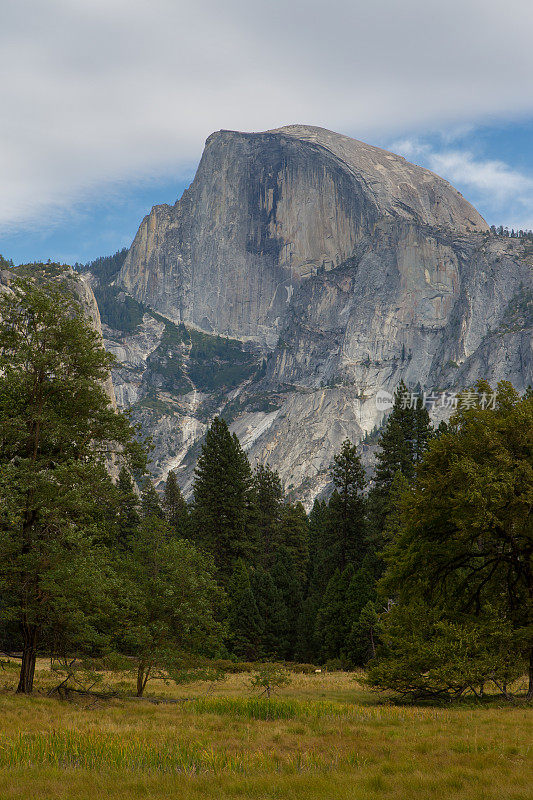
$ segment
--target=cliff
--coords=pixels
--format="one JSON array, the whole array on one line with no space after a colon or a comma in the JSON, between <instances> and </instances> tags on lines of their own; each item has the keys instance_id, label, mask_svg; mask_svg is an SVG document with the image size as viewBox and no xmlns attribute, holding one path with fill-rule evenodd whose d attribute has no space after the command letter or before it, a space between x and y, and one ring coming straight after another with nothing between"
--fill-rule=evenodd
<instances>
[{"instance_id":1,"label":"cliff","mask_svg":"<svg viewBox=\"0 0 533 800\"><path fill-rule=\"evenodd\" d=\"M127 366L135 350L142 363L136 380L117 374L123 404L144 402L143 422L157 434L154 471L162 477L169 466L182 467L182 484L188 486L195 443L214 413L224 412L256 461L268 461L306 502L325 487L328 465L345 436L358 441L383 421L374 398L379 389L393 391L400 379L428 390L460 389L482 376L493 382L506 377L522 390L532 381L531 242L492 236L483 218L448 182L394 154L320 128L296 125L262 133L221 131L209 137L194 181L175 206L156 206L143 221L116 280L117 289L136 299L146 316L135 334L108 331L110 347L124 349L121 359ZM192 336L203 336L219 344L223 336L235 340L224 370L214 354L210 371L222 376L214 389L192 354ZM182 343L179 369L168 346L170 329ZM241 364L247 351L249 371L231 366L232 381L227 379L228 364ZM146 400L151 398L150 419L146 419ZM171 383L172 362L177 383ZM141 344L150 339L150 352Z\"/></svg>"}]
</instances>

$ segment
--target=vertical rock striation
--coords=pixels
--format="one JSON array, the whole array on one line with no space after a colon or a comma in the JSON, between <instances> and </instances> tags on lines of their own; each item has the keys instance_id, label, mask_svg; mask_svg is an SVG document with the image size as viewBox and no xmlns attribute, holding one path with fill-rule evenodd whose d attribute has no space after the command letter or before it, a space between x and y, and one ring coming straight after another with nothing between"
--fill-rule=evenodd
<instances>
[{"instance_id":1,"label":"vertical rock striation","mask_svg":"<svg viewBox=\"0 0 533 800\"><path fill-rule=\"evenodd\" d=\"M206 423L211 412L225 408L255 461L269 461L306 501L323 487L331 458L345 436L358 440L382 421L373 399L378 389L393 390L400 379L429 388L461 388L479 378L512 380L520 390L532 381L531 294L531 242L492 236L481 216L448 182L394 154L320 128L294 125L262 133L218 132L209 137L193 183L174 206L156 206L143 221L117 279L117 286L168 320L189 329L255 343L265 354L265 368L206 405L206 397L192 413Z\"/></svg>"}]
</instances>

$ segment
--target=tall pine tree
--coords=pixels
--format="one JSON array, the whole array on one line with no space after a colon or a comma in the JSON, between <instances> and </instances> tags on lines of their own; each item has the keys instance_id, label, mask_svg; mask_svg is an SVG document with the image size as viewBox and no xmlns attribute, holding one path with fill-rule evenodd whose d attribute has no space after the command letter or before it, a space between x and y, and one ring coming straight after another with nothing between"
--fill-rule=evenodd
<instances>
[{"instance_id":1,"label":"tall pine tree","mask_svg":"<svg viewBox=\"0 0 533 800\"><path fill-rule=\"evenodd\" d=\"M213 554L219 577L226 584L237 560L241 558L250 561L254 553L255 545L251 528L252 478L250 465L236 435L231 434L224 420L217 416L208 430L195 471L194 498L192 513L192 523L193 535L198 544Z\"/></svg>"},{"instance_id":2,"label":"tall pine tree","mask_svg":"<svg viewBox=\"0 0 533 800\"><path fill-rule=\"evenodd\" d=\"M261 642L264 626L252 590L248 571L243 560L237 559L228 585L229 607L228 621L229 643L233 652L237 657L247 660L256 660L260 654Z\"/></svg>"},{"instance_id":3,"label":"tall pine tree","mask_svg":"<svg viewBox=\"0 0 533 800\"><path fill-rule=\"evenodd\" d=\"M136 532L140 523L139 500L129 471L123 466L120 471L116 484L117 496L117 519L116 521L117 533L116 539L119 546L124 549L129 549L135 537Z\"/></svg>"},{"instance_id":4,"label":"tall pine tree","mask_svg":"<svg viewBox=\"0 0 533 800\"><path fill-rule=\"evenodd\" d=\"M256 529L257 547L257 562L267 569L272 566L276 550L281 540L281 527L283 508L283 490L278 473L270 469L269 465L259 465L255 470L253 478L254 502L253 524Z\"/></svg>"},{"instance_id":5,"label":"tall pine tree","mask_svg":"<svg viewBox=\"0 0 533 800\"><path fill-rule=\"evenodd\" d=\"M166 520L174 533L181 538L186 538L189 533L189 509L178 484L175 472L170 469L166 480L163 499L163 508Z\"/></svg>"},{"instance_id":6,"label":"tall pine tree","mask_svg":"<svg viewBox=\"0 0 533 800\"><path fill-rule=\"evenodd\" d=\"M153 515L159 518L163 518L163 513L159 496L151 480L147 478L144 483L141 495L141 508L143 519Z\"/></svg>"}]
</instances>

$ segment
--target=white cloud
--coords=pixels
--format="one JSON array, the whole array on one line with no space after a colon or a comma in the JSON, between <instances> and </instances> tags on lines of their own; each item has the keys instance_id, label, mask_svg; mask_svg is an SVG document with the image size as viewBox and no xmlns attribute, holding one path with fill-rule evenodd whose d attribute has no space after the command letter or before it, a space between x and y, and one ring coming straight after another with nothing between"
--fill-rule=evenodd
<instances>
[{"instance_id":1,"label":"white cloud","mask_svg":"<svg viewBox=\"0 0 533 800\"><path fill-rule=\"evenodd\" d=\"M366 139L415 126L462 125L490 116L533 112L529 79L533 71L533 50L530 43L533 7L527 0L507 0L502 31L502 8L495 0L452 0L439 4L418 0L329 0L270 0L194 0L24 0L3 4L0 49L3 76L0 93L3 121L0 130L0 225L10 227L56 216L65 205L103 191L106 183L184 169L199 156L206 135L217 129L262 130L293 122L323 125Z\"/></svg>"},{"instance_id":2,"label":"white cloud","mask_svg":"<svg viewBox=\"0 0 533 800\"><path fill-rule=\"evenodd\" d=\"M408 138L392 142L390 149L430 169L445 178L458 188L466 192L471 200L489 220L516 228L533 229L533 178L511 167L503 161L476 157L471 151L463 149L440 149L429 143L416 138ZM443 137L445 145L448 140Z\"/></svg>"}]
</instances>

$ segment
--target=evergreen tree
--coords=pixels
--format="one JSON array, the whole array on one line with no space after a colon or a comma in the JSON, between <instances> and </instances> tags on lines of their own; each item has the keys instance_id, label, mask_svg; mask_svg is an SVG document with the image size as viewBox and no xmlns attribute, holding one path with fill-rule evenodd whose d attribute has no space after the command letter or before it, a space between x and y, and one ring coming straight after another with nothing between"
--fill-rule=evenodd
<instances>
[{"instance_id":1,"label":"evergreen tree","mask_svg":"<svg viewBox=\"0 0 533 800\"><path fill-rule=\"evenodd\" d=\"M316 620L321 601L321 596L317 593L313 593L305 598L303 602L297 624L297 630L295 654L296 660L307 663L316 663L319 659L320 655L320 644L316 634Z\"/></svg>"},{"instance_id":2,"label":"evergreen tree","mask_svg":"<svg viewBox=\"0 0 533 800\"><path fill-rule=\"evenodd\" d=\"M101 543L107 508L113 507L115 490L105 470L105 458L111 455L124 459L130 468L144 468L145 459L127 419L113 409L103 387L113 360L105 351L99 337L84 316L83 306L73 298L71 280L58 265L36 265L34 282L12 282L12 292L0 298L0 569L1 622L8 621L23 653L18 692L31 694L38 649L56 642L65 651L75 652L98 641L100 619L112 613L108 591L113 582L109 555Z\"/></svg>"},{"instance_id":3,"label":"evergreen tree","mask_svg":"<svg viewBox=\"0 0 533 800\"><path fill-rule=\"evenodd\" d=\"M422 457L432 433L427 409L423 405L418 392L411 395L402 380L395 393L393 407L379 440L380 449L376 457L377 463L374 475L374 484L369 494L368 502L370 531L370 538L376 543L380 542L387 516L391 512L390 494L394 478L398 472L402 474L408 483L412 483L415 477L417 464Z\"/></svg>"},{"instance_id":4,"label":"evergreen tree","mask_svg":"<svg viewBox=\"0 0 533 800\"><path fill-rule=\"evenodd\" d=\"M171 469L168 474L164 489L163 506L165 517L169 525L176 535L182 538L187 536L189 531L189 509L178 484L175 472Z\"/></svg>"},{"instance_id":5,"label":"evergreen tree","mask_svg":"<svg viewBox=\"0 0 533 800\"><path fill-rule=\"evenodd\" d=\"M257 561L267 569L272 566L276 549L281 540L281 526L283 507L283 490L278 473L270 469L268 465L259 465L254 472L253 480L254 502L254 518L253 522L256 529L257 547Z\"/></svg>"},{"instance_id":6,"label":"evergreen tree","mask_svg":"<svg viewBox=\"0 0 533 800\"><path fill-rule=\"evenodd\" d=\"M251 581L253 593L263 626L260 641L260 657L265 658L283 658L289 647L289 623L287 611L281 591L275 584L270 573L259 566L252 574Z\"/></svg>"},{"instance_id":7,"label":"evergreen tree","mask_svg":"<svg viewBox=\"0 0 533 800\"><path fill-rule=\"evenodd\" d=\"M141 495L141 507L143 519L153 515L159 518L163 518L163 512L159 496L151 480L147 478L144 483Z\"/></svg>"},{"instance_id":8,"label":"evergreen tree","mask_svg":"<svg viewBox=\"0 0 533 800\"><path fill-rule=\"evenodd\" d=\"M353 664L365 666L370 659L376 656L376 648L379 642L379 637L380 625L379 616L374 602L368 601L362 609L357 619L354 623L346 640L344 651L349 661Z\"/></svg>"},{"instance_id":9,"label":"evergreen tree","mask_svg":"<svg viewBox=\"0 0 533 800\"><path fill-rule=\"evenodd\" d=\"M139 499L134 489L134 485L129 471L123 466L120 470L116 485L117 495L117 534L116 539L119 547L126 549L130 547L134 538L140 522L139 505Z\"/></svg>"},{"instance_id":10,"label":"evergreen tree","mask_svg":"<svg viewBox=\"0 0 533 800\"><path fill-rule=\"evenodd\" d=\"M309 531L309 527L307 515L302 504L299 502L294 504L290 503L285 504L282 508L280 538L281 542L287 549L291 555L300 580L302 594L305 588L309 555L309 545L308 541Z\"/></svg>"},{"instance_id":11,"label":"evergreen tree","mask_svg":"<svg viewBox=\"0 0 533 800\"><path fill-rule=\"evenodd\" d=\"M288 661L294 657L298 633L298 625L302 609L302 585L300 575L293 556L285 546L279 546L271 572L272 578L276 587L280 592L287 614L287 638L284 652L279 654Z\"/></svg>"},{"instance_id":12,"label":"evergreen tree","mask_svg":"<svg viewBox=\"0 0 533 800\"><path fill-rule=\"evenodd\" d=\"M369 604L373 604L376 599L376 584L381 568L381 562L375 553L371 549L366 555L361 565L354 573L346 592L344 612L346 623L346 628L349 632L343 650L346 657L352 664L363 666L371 655L369 648L371 643L369 629L366 625L365 617L361 618L362 610Z\"/></svg>"},{"instance_id":13,"label":"evergreen tree","mask_svg":"<svg viewBox=\"0 0 533 800\"><path fill-rule=\"evenodd\" d=\"M304 599L297 625L296 659L306 662L316 662L319 657L319 647L315 633L317 613L327 584L323 568L323 549L328 521L328 506L326 502L315 499L309 518L308 528L309 556L306 582L304 588Z\"/></svg>"},{"instance_id":14,"label":"evergreen tree","mask_svg":"<svg viewBox=\"0 0 533 800\"><path fill-rule=\"evenodd\" d=\"M329 581L317 615L316 624L316 634L319 645L320 658L324 661L340 657L346 641L350 628L346 612L347 591L354 574L354 566L350 563L342 573L338 568Z\"/></svg>"},{"instance_id":15,"label":"evergreen tree","mask_svg":"<svg viewBox=\"0 0 533 800\"><path fill-rule=\"evenodd\" d=\"M264 626L251 587L249 575L243 559L237 559L228 586L228 593L230 605L228 619L229 642L233 653L238 657L247 660L256 660L259 656Z\"/></svg>"},{"instance_id":16,"label":"evergreen tree","mask_svg":"<svg viewBox=\"0 0 533 800\"><path fill-rule=\"evenodd\" d=\"M195 538L199 545L212 554L221 580L227 582L232 573L236 561L241 558L251 560L255 549L251 528L252 482L250 465L236 435L230 433L224 420L216 416L207 433L195 471L194 502L192 513L192 525Z\"/></svg>"},{"instance_id":17,"label":"evergreen tree","mask_svg":"<svg viewBox=\"0 0 533 800\"><path fill-rule=\"evenodd\" d=\"M315 541L314 570L322 592L327 583L337 569L342 573L349 563L360 563L366 547L365 516L365 500L363 494L365 482L364 473L356 447L347 439L342 446L341 452L335 456L331 470L331 474L335 488L327 507L327 513L321 513L319 538Z\"/></svg>"}]
</instances>

